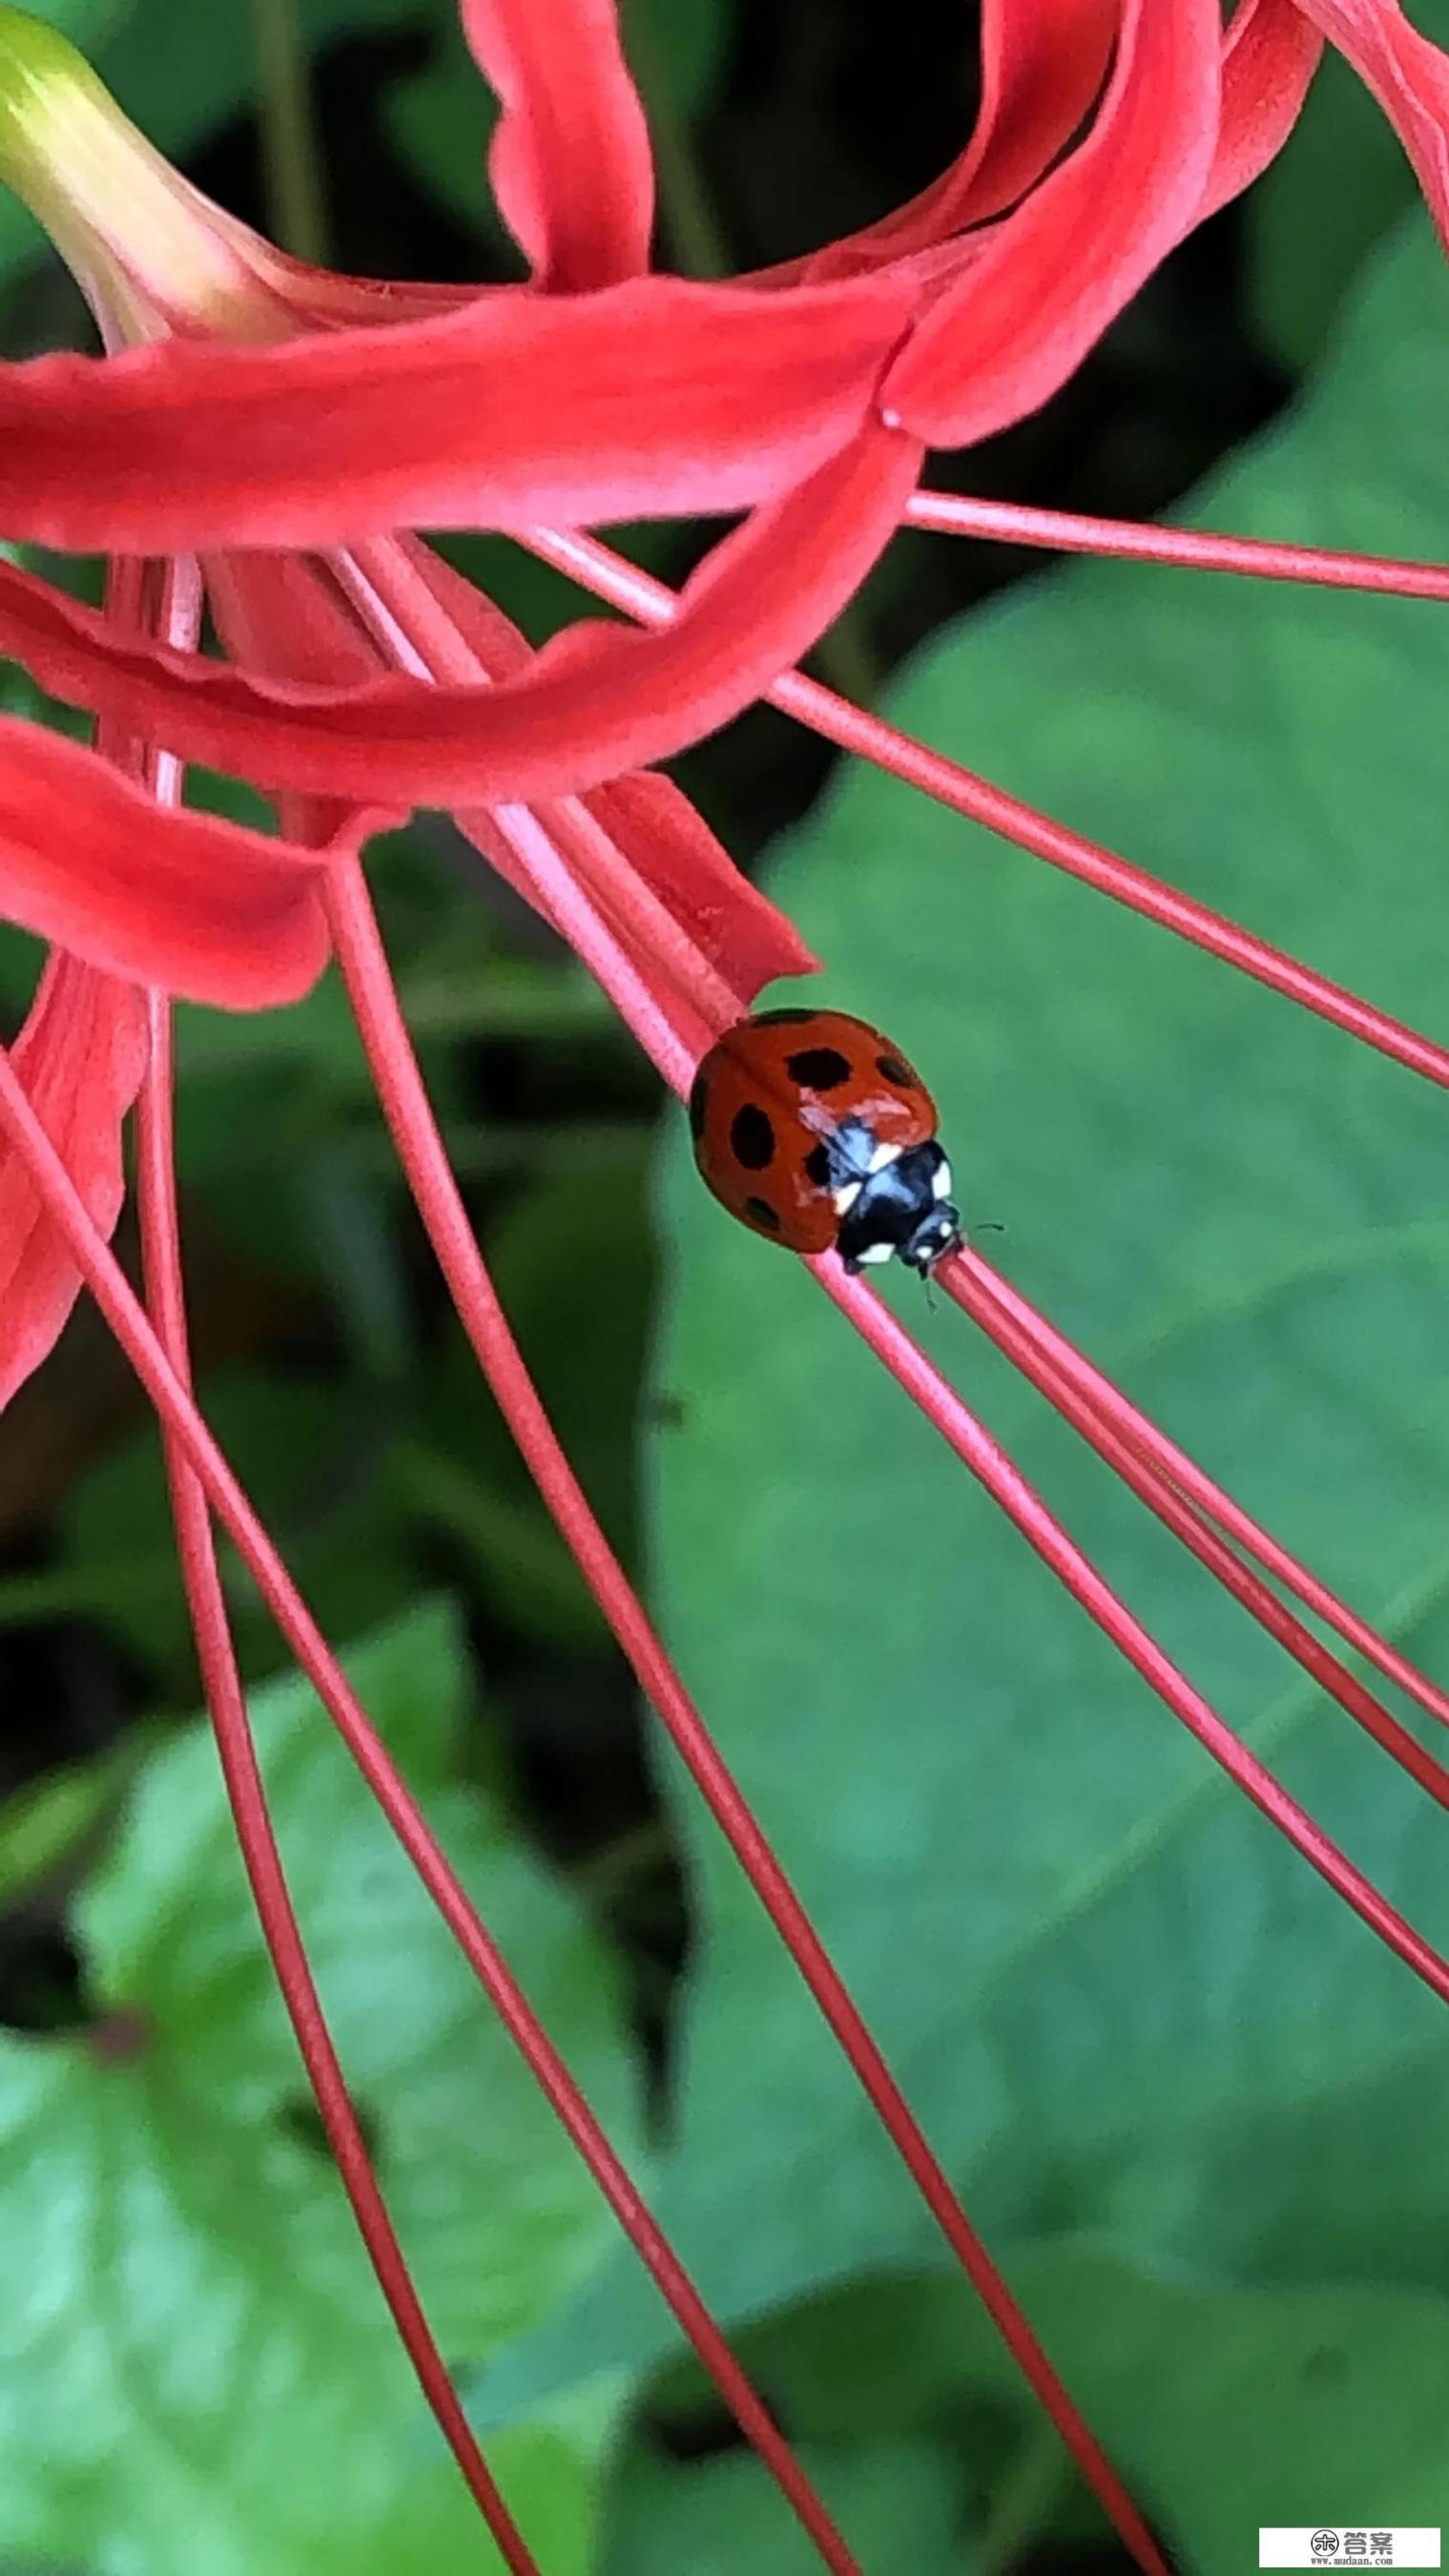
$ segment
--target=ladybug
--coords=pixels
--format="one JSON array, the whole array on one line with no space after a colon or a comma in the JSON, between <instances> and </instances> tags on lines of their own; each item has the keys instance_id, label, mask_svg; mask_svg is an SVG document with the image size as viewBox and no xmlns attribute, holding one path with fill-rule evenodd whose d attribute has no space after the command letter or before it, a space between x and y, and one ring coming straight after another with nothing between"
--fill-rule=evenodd
<instances>
[{"instance_id":1,"label":"ladybug","mask_svg":"<svg viewBox=\"0 0 1449 2576\"><path fill-rule=\"evenodd\" d=\"M698 1167L709 1189L743 1224L800 1254L838 1250L849 1273L896 1256L925 1277L962 1241L949 1164L936 1136L936 1107L919 1076L891 1041L865 1022L835 1010L785 1006L757 1013L732 1026L701 1060L689 1096L689 1116Z\"/></svg>"}]
</instances>

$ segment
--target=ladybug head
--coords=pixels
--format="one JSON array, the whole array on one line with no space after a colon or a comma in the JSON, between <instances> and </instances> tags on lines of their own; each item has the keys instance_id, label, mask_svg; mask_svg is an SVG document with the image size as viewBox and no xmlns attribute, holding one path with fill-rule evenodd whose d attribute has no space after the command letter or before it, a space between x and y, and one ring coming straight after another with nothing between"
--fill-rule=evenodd
<instances>
[{"instance_id":1,"label":"ladybug head","mask_svg":"<svg viewBox=\"0 0 1449 2576\"><path fill-rule=\"evenodd\" d=\"M952 1176L942 1147L933 1139L903 1150L876 1148L870 1171L851 1198L839 1230L837 1247L849 1272L896 1257L925 1277L961 1242L960 1214L951 1200Z\"/></svg>"}]
</instances>

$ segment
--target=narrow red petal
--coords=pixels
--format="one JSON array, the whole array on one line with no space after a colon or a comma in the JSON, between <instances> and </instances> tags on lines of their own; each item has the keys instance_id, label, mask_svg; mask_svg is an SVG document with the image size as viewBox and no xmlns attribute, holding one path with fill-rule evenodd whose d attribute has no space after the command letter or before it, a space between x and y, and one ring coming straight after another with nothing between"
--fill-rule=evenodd
<instances>
[{"instance_id":1,"label":"narrow red petal","mask_svg":"<svg viewBox=\"0 0 1449 2576\"><path fill-rule=\"evenodd\" d=\"M966 272L923 319L887 378L883 399L888 415L932 445L972 444L1035 409L1059 388L1159 261L1194 220L1213 161L1218 129L1222 39L1219 0L1127 0L1116 66L1103 108L1087 138L994 233L986 235Z\"/></svg>"},{"instance_id":2,"label":"narrow red petal","mask_svg":"<svg viewBox=\"0 0 1449 2576\"><path fill-rule=\"evenodd\" d=\"M1218 146L1202 202L1194 219L1199 222L1248 187L1276 156L1294 126L1323 49L1323 36L1301 13L1295 0L1241 0L1227 35L1223 56L1221 118Z\"/></svg>"},{"instance_id":3,"label":"narrow red petal","mask_svg":"<svg viewBox=\"0 0 1449 2576\"><path fill-rule=\"evenodd\" d=\"M1305 16L1347 57L1388 115L1408 153L1441 236L1449 243L1449 58L1408 22L1395 0L1297 0Z\"/></svg>"},{"instance_id":4,"label":"narrow red petal","mask_svg":"<svg viewBox=\"0 0 1449 2576\"><path fill-rule=\"evenodd\" d=\"M13 1067L96 1227L109 1237L125 1196L121 1126L143 1079L147 1055L145 998L134 986L105 975L61 951L48 960L24 1027L10 1052ZM82 1282L73 1255L49 1215L22 1158L7 1138L0 1146L0 1409L48 1355L69 1316Z\"/></svg>"},{"instance_id":5,"label":"narrow red petal","mask_svg":"<svg viewBox=\"0 0 1449 2576\"><path fill-rule=\"evenodd\" d=\"M535 283L554 292L606 287L648 269L653 212L653 169L643 108L623 57L612 0L461 0L464 34L504 110L490 154L490 175L496 202L533 268Z\"/></svg>"},{"instance_id":6,"label":"narrow red petal","mask_svg":"<svg viewBox=\"0 0 1449 2576\"><path fill-rule=\"evenodd\" d=\"M318 892L320 863L314 855L213 817L187 811L160 813L146 793L98 755L34 724L0 717L0 912L97 966L195 1000L243 1010L294 1001L315 981L328 955L327 931Z\"/></svg>"},{"instance_id":7,"label":"narrow red petal","mask_svg":"<svg viewBox=\"0 0 1449 2576\"><path fill-rule=\"evenodd\" d=\"M264 347L178 339L95 360L65 353L0 370L0 466L7 535L68 550L155 554L345 543L404 524L518 528L549 517L575 523L744 508L782 494L841 447L858 425L910 314L906 287L876 278L778 295L650 277L590 295L544 298L518 288L483 291L465 311L383 330L342 330Z\"/></svg>"},{"instance_id":8,"label":"narrow red petal","mask_svg":"<svg viewBox=\"0 0 1449 2576\"><path fill-rule=\"evenodd\" d=\"M667 631L647 637L590 622L554 640L526 673L495 688L443 687L389 677L341 694L254 678L209 660L117 633L106 619L0 560L0 643L55 694L119 718L179 754L278 787L369 802L497 803L576 793L665 756L725 723L806 650L844 606L897 527L920 464L917 442L873 423L813 477L723 540L684 588L679 613Z\"/></svg>"},{"instance_id":9,"label":"narrow red petal","mask_svg":"<svg viewBox=\"0 0 1449 2576\"><path fill-rule=\"evenodd\" d=\"M670 779L648 770L635 772L594 791L585 801L610 838L745 1006L773 979L818 972L819 962L788 917L745 879L703 818Z\"/></svg>"},{"instance_id":10,"label":"narrow red petal","mask_svg":"<svg viewBox=\"0 0 1449 2576\"><path fill-rule=\"evenodd\" d=\"M1011 205L1048 170L1089 112L1109 67L1121 0L985 0L981 37L982 85L980 112L969 145L950 169L916 198L869 228L770 275L782 282L795 273L816 280L859 273L886 260L916 255L970 224L983 222Z\"/></svg>"}]
</instances>

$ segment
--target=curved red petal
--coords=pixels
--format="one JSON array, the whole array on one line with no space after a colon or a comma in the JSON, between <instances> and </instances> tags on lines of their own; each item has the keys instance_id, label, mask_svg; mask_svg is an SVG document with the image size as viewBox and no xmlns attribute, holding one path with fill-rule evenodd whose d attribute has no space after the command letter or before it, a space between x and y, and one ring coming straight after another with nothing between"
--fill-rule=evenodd
<instances>
[{"instance_id":1,"label":"curved red petal","mask_svg":"<svg viewBox=\"0 0 1449 2576\"><path fill-rule=\"evenodd\" d=\"M319 857L217 818L184 810L164 811L108 761L57 734L17 719L0 717L0 913L95 965L197 1001L243 1010L297 1000L314 982L329 954L319 891Z\"/></svg>"},{"instance_id":2,"label":"curved red petal","mask_svg":"<svg viewBox=\"0 0 1449 2576\"><path fill-rule=\"evenodd\" d=\"M877 423L866 426L825 468L721 542L684 588L680 615L666 632L645 637L591 621L550 643L527 672L494 688L432 686L414 679L385 678L342 693L271 681L122 633L93 611L0 560L0 646L28 666L51 693L121 719L176 752L275 787L360 800L458 805L524 801L581 791L665 756L726 722L808 649L839 612L894 532L920 467L920 444Z\"/></svg>"},{"instance_id":3,"label":"curved red petal","mask_svg":"<svg viewBox=\"0 0 1449 2576\"><path fill-rule=\"evenodd\" d=\"M419 539L378 539L335 561L245 552L207 562L208 588L219 631L230 655L250 671L274 677L345 681L422 661L435 679L460 681L481 673L493 684L527 671L536 659L533 647L494 604ZM594 889L642 976L658 975L660 943L634 934L628 896L638 880L742 1006L773 978L810 972L816 962L787 918L750 884L680 790L658 773L639 772L591 791L582 802L597 828L587 853ZM495 827L490 811L469 808L454 815L461 829L523 898L554 920L507 832ZM550 804L539 812L567 857L575 837L562 807ZM598 886L599 836L604 837L617 904ZM356 606L357 588L343 590L349 574L364 588L373 625L366 628Z\"/></svg>"},{"instance_id":4,"label":"curved red petal","mask_svg":"<svg viewBox=\"0 0 1449 2576\"><path fill-rule=\"evenodd\" d=\"M981 32L981 105L970 143L949 170L918 196L877 223L771 275L780 282L795 274L815 280L856 274L889 260L917 255L970 224L983 222L1013 204L1049 168L1089 112L1109 68L1122 0L985 0Z\"/></svg>"},{"instance_id":5,"label":"curved red petal","mask_svg":"<svg viewBox=\"0 0 1449 2576\"><path fill-rule=\"evenodd\" d=\"M819 964L790 920L741 873L729 853L682 791L669 778L650 770L634 770L589 791L583 802L616 851L621 869L635 872L744 1006L774 979L809 973ZM495 605L417 539L382 540L367 552L371 563L382 548L397 546L412 575L421 581L490 678L498 682L527 670L536 658L532 647ZM518 890L535 899L508 840L493 829L486 812L458 813L458 823ZM622 921L616 925L636 967L647 973L651 960Z\"/></svg>"},{"instance_id":6,"label":"curved red petal","mask_svg":"<svg viewBox=\"0 0 1449 2576\"><path fill-rule=\"evenodd\" d=\"M1297 0L1305 16L1347 57L1388 115L1412 163L1441 236L1449 243L1449 57L1408 22L1394 0Z\"/></svg>"},{"instance_id":7,"label":"curved red petal","mask_svg":"<svg viewBox=\"0 0 1449 2576\"><path fill-rule=\"evenodd\" d=\"M1253 183L1275 157L1294 126L1323 49L1323 36L1302 14L1295 0L1241 0L1226 36L1223 59L1221 117L1218 146L1195 222L1200 222Z\"/></svg>"},{"instance_id":8,"label":"curved red petal","mask_svg":"<svg viewBox=\"0 0 1449 2576\"><path fill-rule=\"evenodd\" d=\"M147 1058L145 996L134 986L103 974L62 952L54 952L46 964L29 1015L10 1053L15 1070L97 1227L109 1236L125 1195L121 1126L142 1081ZM75 1263L47 1213L24 1163L9 1143L0 1143L0 1409L46 1357L68 1318L81 1283Z\"/></svg>"},{"instance_id":9,"label":"curved red petal","mask_svg":"<svg viewBox=\"0 0 1449 2576\"><path fill-rule=\"evenodd\" d=\"M443 524L505 528L744 508L780 494L839 449L858 424L909 315L906 288L877 278L777 295L651 277L588 296L544 298L518 288L487 291L465 311L382 331L345 330L263 347L178 339L95 360L64 353L0 370L0 468L7 535L69 550L157 554L349 542L400 525Z\"/></svg>"},{"instance_id":10,"label":"curved red petal","mask_svg":"<svg viewBox=\"0 0 1449 2576\"><path fill-rule=\"evenodd\" d=\"M463 32L504 110L490 153L490 177L499 208L530 263L536 284L553 291L578 291L615 284L648 268L654 197L652 160L643 108L622 54L614 0L462 0Z\"/></svg>"},{"instance_id":11,"label":"curved red petal","mask_svg":"<svg viewBox=\"0 0 1449 2576\"><path fill-rule=\"evenodd\" d=\"M929 444L956 445L977 441L1036 409L1066 380L1102 332L1195 217L1211 167L1218 133L1222 35L1218 0L1127 0L1116 67L1100 113L1088 137L978 249L969 268L925 316L887 377L883 401L889 415Z\"/></svg>"}]
</instances>

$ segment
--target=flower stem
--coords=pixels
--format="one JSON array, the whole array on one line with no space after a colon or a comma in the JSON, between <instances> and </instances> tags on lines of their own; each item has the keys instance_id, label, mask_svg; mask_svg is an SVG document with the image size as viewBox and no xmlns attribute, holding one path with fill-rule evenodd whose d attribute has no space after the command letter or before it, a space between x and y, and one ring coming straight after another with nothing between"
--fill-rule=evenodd
<instances>
[{"instance_id":1,"label":"flower stem","mask_svg":"<svg viewBox=\"0 0 1449 2576\"><path fill-rule=\"evenodd\" d=\"M269 229L280 244L301 259L323 266L328 258L328 225L323 193L321 145L313 112L308 62L297 19L296 0L253 0L259 76L259 112Z\"/></svg>"}]
</instances>

